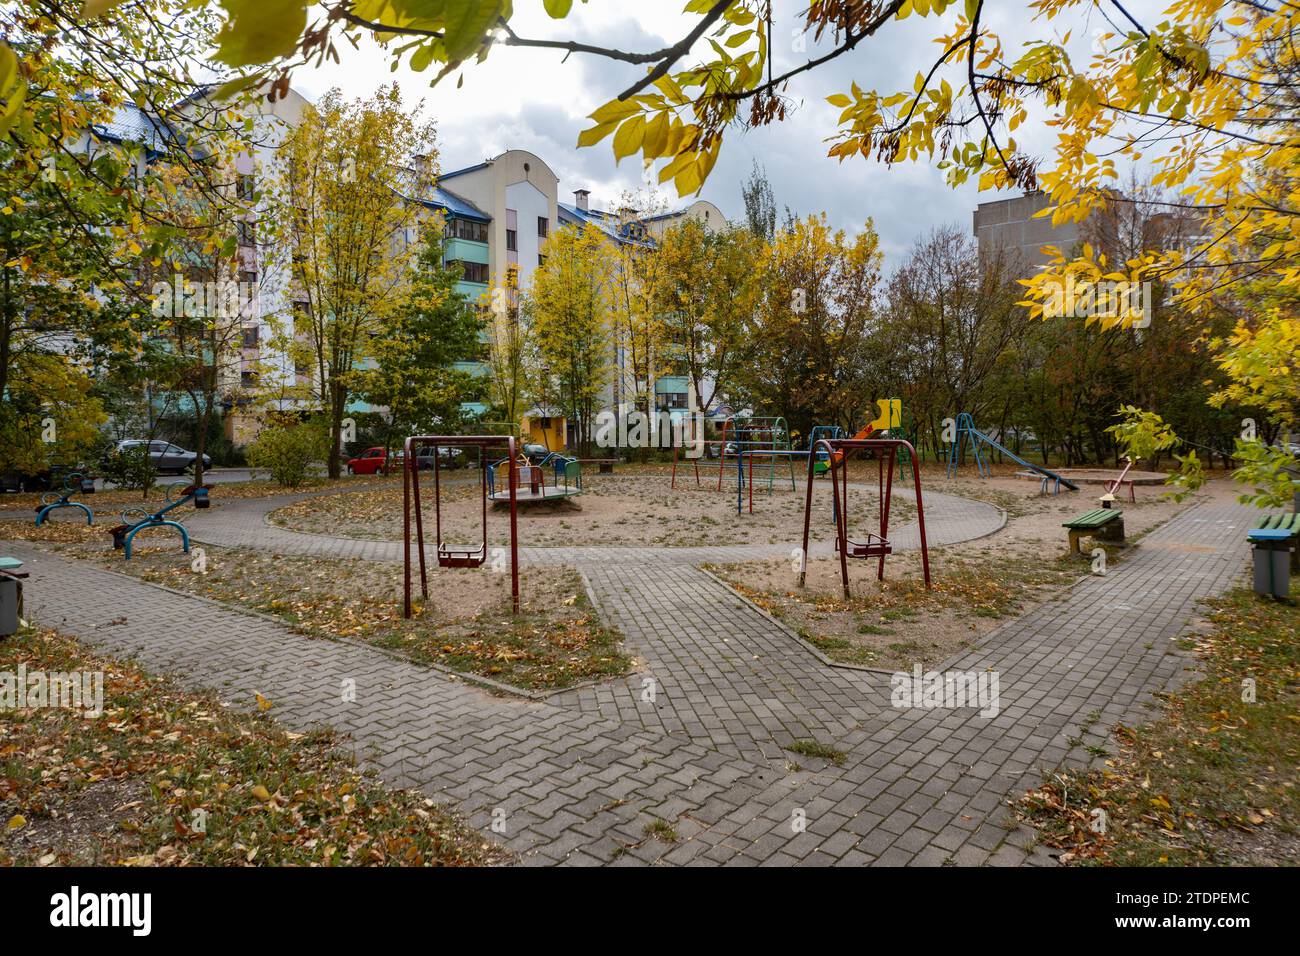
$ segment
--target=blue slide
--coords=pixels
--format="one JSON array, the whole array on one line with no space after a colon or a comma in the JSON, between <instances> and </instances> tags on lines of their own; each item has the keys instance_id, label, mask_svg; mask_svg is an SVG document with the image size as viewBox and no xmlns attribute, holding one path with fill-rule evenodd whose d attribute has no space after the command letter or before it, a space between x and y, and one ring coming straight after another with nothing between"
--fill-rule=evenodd
<instances>
[{"instance_id":1,"label":"blue slide","mask_svg":"<svg viewBox=\"0 0 1300 956\"><path fill-rule=\"evenodd\" d=\"M972 416L968 413L963 412L958 415L955 440L950 447L948 470L949 477L955 477L963 436L968 436L973 454L981 477L987 477L988 470L979 453L978 442L983 442L1019 464L1049 479L1074 491L1080 490L1075 483L1048 469L1030 462L1013 453L974 426Z\"/></svg>"}]
</instances>

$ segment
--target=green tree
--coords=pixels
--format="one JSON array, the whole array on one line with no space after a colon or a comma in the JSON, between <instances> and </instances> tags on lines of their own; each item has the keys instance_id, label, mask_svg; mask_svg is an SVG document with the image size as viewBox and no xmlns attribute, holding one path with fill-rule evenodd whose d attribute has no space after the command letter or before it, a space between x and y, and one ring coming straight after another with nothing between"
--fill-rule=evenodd
<instances>
[{"instance_id":1,"label":"green tree","mask_svg":"<svg viewBox=\"0 0 1300 956\"><path fill-rule=\"evenodd\" d=\"M330 433L328 476L339 478L342 423L374 341L404 298L410 275L409 264L400 247L405 231L417 228L421 207L407 197L426 195L434 181L433 127L405 108L396 85L380 89L370 100L347 102L336 88L305 111L301 121L277 152L273 185L276 231L291 274L294 301L302 305L292 318L295 334L305 342L310 356L315 397L326 416ZM426 161L409 165L413 156L429 157Z\"/></svg>"},{"instance_id":2,"label":"green tree","mask_svg":"<svg viewBox=\"0 0 1300 956\"><path fill-rule=\"evenodd\" d=\"M483 351L479 338L482 323L475 309L455 290L464 270L444 265L445 239L439 226L426 224L414 267L415 272L403 301L369 345L374 364L358 374L358 394L370 404L387 408L388 434L385 445L391 448L400 437L418 432L457 433L463 418L461 403L481 399L485 384L482 379L453 367L453 363L478 359Z\"/></svg>"},{"instance_id":3,"label":"green tree","mask_svg":"<svg viewBox=\"0 0 1300 956\"><path fill-rule=\"evenodd\" d=\"M747 227L712 232L696 220L687 220L667 232L660 243L651 299L663 322L670 359L688 378L699 409L708 410L736 384L736 372L744 357L748 324L759 300L760 286L758 276L763 244Z\"/></svg>"},{"instance_id":4,"label":"green tree","mask_svg":"<svg viewBox=\"0 0 1300 956\"><path fill-rule=\"evenodd\" d=\"M585 455L590 452L598 401L610 385L612 370L612 316L617 253L599 229L590 223L581 229L567 228L554 232L546 242L546 259L533 275L530 299L542 390L554 390Z\"/></svg>"}]
</instances>

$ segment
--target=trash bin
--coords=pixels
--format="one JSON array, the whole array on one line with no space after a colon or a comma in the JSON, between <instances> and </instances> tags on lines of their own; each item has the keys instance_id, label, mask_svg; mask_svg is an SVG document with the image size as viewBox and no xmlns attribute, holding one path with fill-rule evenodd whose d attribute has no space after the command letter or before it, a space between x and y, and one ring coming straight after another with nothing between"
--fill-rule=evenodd
<instances>
[{"instance_id":1,"label":"trash bin","mask_svg":"<svg viewBox=\"0 0 1300 956\"><path fill-rule=\"evenodd\" d=\"M19 571L23 563L15 558L0 557L0 637L6 637L17 633L19 623L22 600L22 587L20 578L27 576Z\"/></svg>"},{"instance_id":2,"label":"trash bin","mask_svg":"<svg viewBox=\"0 0 1300 956\"><path fill-rule=\"evenodd\" d=\"M1281 599L1288 599L1290 590L1290 540L1293 533L1285 529L1253 529L1247 536L1253 547L1253 588L1256 593Z\"/></svg>"}]
</instances>

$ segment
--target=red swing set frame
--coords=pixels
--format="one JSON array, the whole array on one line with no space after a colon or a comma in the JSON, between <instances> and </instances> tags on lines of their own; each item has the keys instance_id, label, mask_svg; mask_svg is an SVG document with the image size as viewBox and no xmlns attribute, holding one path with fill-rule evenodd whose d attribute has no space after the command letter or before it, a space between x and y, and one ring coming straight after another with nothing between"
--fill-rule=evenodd
<instances>
[{"instance_id":1,"label":"red swing set frame","mask_svg":"<svg viewBox=\"0 0 1300 956\"><path fill-rule=\"evenodd\" d=\"M883 580L885 557L894 550L888 536L893 477L899 448L906 448L913 462L917 461L914 447L905 439L884 438L880 439L819 439L809 450L808 467L799 582L801 588L805 583L814 482L814 471L818 448L825 448L830 472L836 528L836 550L839 556L844 598L850 598L847 564L848 558L878 558L877 579ZM879 475L879 533L869 532L867 542L852 542L847 535L847 462L852 452L872 449L888 453L877 456ZM919 468L912 467L919 528L924 581L927 588L931 587L931 578ZM842 484L839 473L844 471Z\"/></svg>"},{"instance_id":2,"label":"red swing set frame","mask_svg":"<svg viewBox=\"0 0 1300 956\"><path fill-rule=\"evenodd\" d=\"M519 601L517 502L518 472L516 439L512 436L409 436L404 443L403 477L404 505L403 523L404 589L403 616L410 619L412 612L411 522L413 505L422 597L428 599L428 585L417 453L419 448L433 446L436 555L439 567L472 568L481 566L487 560L487 477L484 452L491 448L507 447L509 466L508 484L510 511L510 565L513 612L518 613ZM481 540L477 548L451 548L444 545L441 532L440 448L477 447L481 450L479 465L482 503Z\"/></svg>"}]
</instances>

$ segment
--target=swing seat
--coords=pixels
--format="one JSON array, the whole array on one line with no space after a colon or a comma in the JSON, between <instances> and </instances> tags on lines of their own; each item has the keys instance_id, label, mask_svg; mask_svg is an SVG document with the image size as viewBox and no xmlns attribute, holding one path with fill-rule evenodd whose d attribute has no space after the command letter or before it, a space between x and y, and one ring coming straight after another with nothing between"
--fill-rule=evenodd
<instances>
[{"instance_id":1,"label":"swing seat","mask_svg":"<svg viewBox=\"0 0 1300 956\"><path fill-rule=\"evenodd\" d=\"M892 553L892 546L890 542L876 534L868 532L868 541L864 543L847 540L847 547L846 556L852 558L864 558L881 557ZM834 550L839 551L839 542L836 538Z\"/></svg>"},{"instance_id":2,"label":"swing seat","mask_svg":"<svg viewBox=\"0 0 1300 956\"><path fill-rule=\"evenodd\" d=\"M439 545L437 552L437 560L440 567L455 568L478 568L486 562L486 548L482 547L475 549L454 549Z\"/></svg>"}]
</instances>

